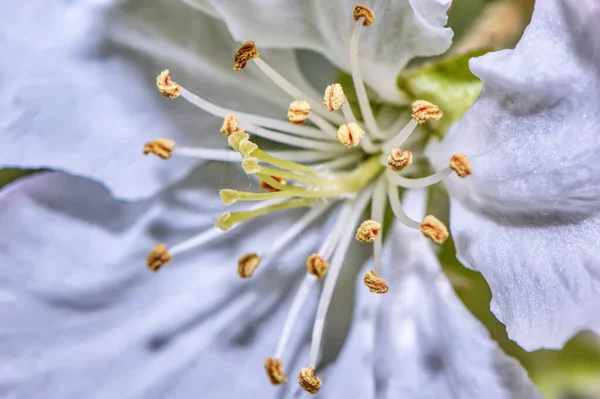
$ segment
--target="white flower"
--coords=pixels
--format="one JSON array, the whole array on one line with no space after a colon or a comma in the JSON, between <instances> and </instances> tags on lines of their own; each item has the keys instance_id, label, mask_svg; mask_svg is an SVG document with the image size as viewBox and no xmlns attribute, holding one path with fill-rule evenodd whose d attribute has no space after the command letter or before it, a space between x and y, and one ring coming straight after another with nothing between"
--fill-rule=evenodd
<instances>
[{"instance_id":1,"label":"white flower","mask_svg":"<svg viewBox=\"0 0 600 399\"><path fill-rule=\"evenodd\" d=\"M0 195L0 223L16 227L0 255L7 287L2 297L10 307L2 350L9 359L7 390L25 396L44 390L49 397L176 397L194 394L206 397L279 396L283 393L270 387L262 365L266 357L271 381L282 381L278 359L291 379L299 374L302 387L312 392L322 389L327 397L375 396L534 398L539 395L518 364L504 356L452 292L424 235L441 244L449 233L440 221L424 212L424 197L406 195L407 215L401 205L397 185L410 189L428 187L455 173L468 180L472 168L460 149L448 156L442 170L424 179L410 179L396 171L421 170L404 148L414 148L414 159L422 158L423 136L413 133L420 123L443 116L437 106L420 100L413 104L411 120L372 114L363 79L386 101L406 101L394 90L396 74L415 56L439 54L450 45L451 32L443 27L448 1L396 1L371 3L376 17L372 24L364 6L352 20L353 4L343 1L326 3L207 1L194 2L201 10L224 19L235 38L246 41L233 64L234 45L219 21L172 2L157 2L158 9L136 1L114 8L105 5L67 7L86 22L98 6L109 26L104 35L136 56L149 54L174 72L160 74L157 86L166 97L182 97L218 118L205 119L201 130L184 114L171 118L152 100L146 117L133 113L146 93L136 91L136 74L117 74L113 83L110 65L82 75L85 83L102 90L95 110L84 100L73 131L84 138L84 157L49 156L61 139L19 164L56 167L101 180L120 196L130 199L151 195L187 174L199 159L239 162L250 176L238 181L245 190L228 188L233 179L212 163L187 180L142 202L118 202L96 183L54 172L21 181ZM298 69L292 52L268 47L305 48L321 51L336 65L352 73L364 124L357 120L344 97L342 109L331 113ZM121 115L132 129L142 120L144 149L170 161L147 158L139 170L129 155L128 138L116 144L104 135L80 135L93 122L108 123L120 108L109 108L116 92L130 110ZM67 29L61 60L72 66L104 54L105 47L76 47L83 31ZM344 305L351 306L354 275L365 257L361 250L373 244L373 261L364 271L367 288L359 281L356 311L351 321L340 320ZM304 271L305 258L312 252L328 264L315 315L310 312L318 277ZM67 101L79 86L45 71L37 61L31 68L57 87L66 87ZM388 203L399 221L384 249L380 230ZM143 274L138 267L144 256L141 250L165 239L170 245L157 247L148 257L148 266L159 275ZM20 127L34 99L26 98L11 125ZM182 123L201 137L197 141L163 124ZM213 219L222 207L214 202L219 188L222 202L237 209ZM243 255L237 270L243 281L227 265L232 252ZM16 84L13 100L36 91ZM226 139L216 131L221 128L234 151L214 147ZM256 136L287 145L274 151ZM31 119L54 129L61 119ZM194 75L201 76L198 95L190 91ZM106 108L111 111L103 119L85 115ZM300 387L288 383L281 391L290 397ZM358 240L374 243L350 248L359 225ZM259 201L252 210L237 207L244 201ZM371 202L369 221L361 226L367 203ZM273 213L280 210L305 207L307 212ZM310 352L303 343L312 324ZM47 12L45 19L53 29L56 16ZM261 181L264 192L251 191ZM306 116L312 125L299 124Z\"/></svg>"},{"instance_id":2,"label":"white flower","mask_svg":"<svg viewBox=\"0 0 600 399\"><path fill-rule=\"evenodd\" d=\"M582 330L600 331L600 263L599 258L600 212L600 30L597 23L600 9L594 1L547 0L538 2L531 23L516 49L496 52L471 61L472 71L483 80L483 91L476 103L450 131L444 140L440 160L459 149L469 155L473 168L471 179L449 179L447 183L451 194L451 230L457 246L458 257L465 265L481 272L489 284L493 294L492 310L507 327L510 337L526 349L559 348L572 336Z\"/></svg>"}]
</instances>

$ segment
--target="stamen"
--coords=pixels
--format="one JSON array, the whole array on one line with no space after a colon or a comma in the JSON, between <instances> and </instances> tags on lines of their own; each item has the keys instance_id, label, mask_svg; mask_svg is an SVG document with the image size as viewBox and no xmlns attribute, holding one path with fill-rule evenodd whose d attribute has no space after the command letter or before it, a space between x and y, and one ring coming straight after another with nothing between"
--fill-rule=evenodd
<instances>
[{"instance_id":1,"label":"stamen","mask_svg":"<svg viewBox=\"0 0 600 399\"><path fill-rule=\"evenodd\" d=\"M286 179L275 176L268 176L264 178L262 176L258 176L262 179L259 185L263 190L270 192L276 192L282 190L286 183Z\"/></svg>"},{"instance_id":2,"label":"stamen","mask_svg":"<svg viewBox=\"0 0 600 399\"><path fill-rule=\"evenodd\" d=\"M331 112L335 111L339 109L343 106L346 101L344 93L342 86L338 83L335 83L328 86L325 91L323 103L328 111Z\"/></svg>"},{"instance_id":3,"label":"stamen","mask_svg":"<svg viewBox=\"0 0 600 399\"><path fill-rule=\"evenodd\" d=\"M440 108L433 104L429 102L422 100L418 100L413 103L412 108L412 116L419 124L423 123L427 121L433 121L441 119L443 115L443 113Z\"/></svg>"},{"instance_id":4,"label":"stamen","mask_svg":"<svg viewBox=\"0 0 600 399\"><path fill-rule=\"evenodd\" d=\"M212 228L199 234L198 235L178 244L172 247L170 252L174 256L181 253L185 252L189 250L205 244L211 241L224 233L222 231L216 228Z\"/></svg>"},{"instance_id":5,"label":"stamen","mask_svg":"<svg viewBox=\"0 0 600 399\"><path fill-rule=\"evenodd\" d=\"M344 124L339 127L336 137L342 144L349 148L357 146L363 138L365 134L363 130L355 123L347 123L349 124Z\"/></svg>"},{"instance_id":6,"label":"stamen","mask_svg":"<svg viewBox=\"0 0 600 399\"><path fill-rule=\"evenodd\" d=\"M310 112L310 105L308 102L301 100L295 100L289 105L288 112L287 116L289 121L293 124L300 125L304 123L308 117Z\"/></svg>"},{"instance_id":7,"label":"stamen","mask_svg":"<svg viewBox=\"0 0 600 399\"><path fill-rule=\"evenodd\" d=\"M287 144L287 145L319 151L323 151L340 152L341 149L337 143L328 141L323 141L324 137L314 138L307 138L297 137L252 125L246 125L245 130L258 136L274 141ZM329 125L328 137L335 137L335 129ZM314 115L309 118L312 120Z\"/></svg>"},{"instance_id":8,"label":"stamen","mask_svg":"<svg viewBox=\"0 0 600 399\"><path fill-rule=\"evenodd\" d=\"M256 253L246 254L241 256L238 261L238 273L241 278L250 278L259 265L260 265L261 259Z\"/></svg>"},{"instance_id":9,"label":"stamen","mask_svg":"<svg viewBox=\"0 0 600 399\"><path fill-rule=\"evenodd\" d=\"M320 279L324 277L329 267L329 262L323 258L318 254L315 253L308 257L306 264L308 273L315 276Z\"/></svg>"},{"instance_id":10,"label":"stamen","mask_svg":"<svg viewBox=\"0 0 600 399\"><path fill-rule=\"evenodd\" d=\"M420 230L423 235L438 244L443 244L448 237L449 233L445 225L439 220L435 217L431 215L424 216L424 218L420 227Z\"/></svg>"},{"instance_id":11,"label":"stamen","mask_svg":"<svg viewBox=\"0 0 600 399\"><path fill-rule=\"evenodd\" d=\"M279 385L287 382L287 378L284 372L283 364L280 359L272 358L267 358L265 362L265 370L270 381L274 385Z\"/></svg>"},{"instance_id":12,"label":"stamen","mask_svg":"<svg viewBox=\"0 0 600 399\"><path fill-rule=\"evenodd\" d=\"M250 136L246 133L243 131L238 131L228 136L228 143L231 148L237 151L240 151L240 146L242 142L248 141Z\"/></svg>"},{"instance_id":13,"label":"stamen","mask_svg":"<svg viewBox=\"0 0 600 399\"><path fill-rule=\"evenodd\" d=\"M311 394L316 394L319 390L322 384L320 379L314 375L314 371L315 367L311 366L312 367L303 368L298 375L299 384L305 391Z\"/></svg>"},{"instance_id":14,"label":"stamen","mask_svg":"<svg viewBox=\"0 0 600 399\"><path fill-rule=\"evenodd\" d=\"M396 148L401 147L414 131L419 124L417 120L411 119L401 131L393 138L384 144L383 148L385 153L391 151Z\"/></svg>"},{"instance_id":15,"label":"stamen","mask_svg":"<svg viewBox=\"0 0 600 399\"><path fill-rule=\"evenodd\" d=\"M374 242L378 235L381 229L380 223L374 220L367 220L363 221L357 230L355 237L358 241L365 243L369 243Z\"/></svg>"},{"instance_id":16,"label":"stamen","mask_svg":"<svg viewBox=\"0 0 600 399\"><path fill-rule=\"evenodd\" d=\"M175 147L175 142L169 139L163 138L159 138L155 140L147 143L145 143L143 151L144 155L152 153L159 157L163 159L168 159L170 158Z\"/></svg>"},{"instance_id":17,"label":"stamen","mask_svg":"<svg viewBox=\"0 0 600 399\"><path fill-rule=\"evenodd\" d=\"M258 58L260 54L256 46L254 41L250 40L244 43L236 53L234 57L234 70L237 71L244 69L246 66L248 61Z\"/></svg>"},{"instance_id":18,"label":"stamen","mask_svg":"<svg viewBox=\"0 0 600 399\"><path fill-rule=\"evenodd\" d=\"M261 167L258 162L258 159L254 157L250 157L245 159L242 161L242 166L244 170L247 174L255 174L260 172L261 171Z\"/></svg>"},{"instance_id":19,"label":"stamen","mask_svg":"<svg viewBox=\"0 0 600 399\"><path fill-rule=\"evenodd\" d=\"M150 253L147 258L147 264L148 268L154 272L156 272L163 266L172 260L172 254L168 250L165 244L159 244L154 247Z\"/></svg>"},{"instance_id":20,"label":"stamen","mask_svg":"<svg viewBox=\"0 0 600 399\"><path fill-rule=\"evenodd\" d=\"M413 158L411 151L406 150L394 149L387 158L387 163L390 169L396 172L400 172L412 164Z\"/></svg>"},{"instance_id":21,"label":"stamen","mask_svg":"<svg viewBox=\"0 0 600 399\"><path fill-rule=\"evenodd\" d=\"M221 200L224 205L230 205L236 202L242 198L242 192L240 192L236 190L227 189L223 189L219 192Z\"/></svg>"},{"instance_id":22,"label":"stamen","mask_svg":"<svg viewBox=\"0 0 600 399\"><path fill-rule=\"evenodd\" d=\"M376 138L384 138L375 120L368 98L360 69L358 54L358 43L362 27L370 24L369 20L372 22L374 18L373 12L367 7L359 4L354 10L355 19L358 14L358 18L350 40L349 49L349 54L352 76L359 105L360 110L366 126L371 135Z\"/></svg>"},{"instance_id":23,"label":"stamen","mask_svg":"<svg viewBox=\"0 0 600 399\"><path fill-rule=\"evenodd\" d=\"M205 160L215 161L232 162L238 162L242 160L241 155L239 152L227 150L219 149L199 148L185 147L177 147L172 151L177 155L195 158L199 158Z\"/></svg>"},{"instance_id":24,"label":"stamen","mask_svg":"<svg viewBox=\"0 0 600 399\"><path fill-rule=\"evenodd\" d=\"M472 173L472 168L471 164L466 155L461 153L458 153L453 155L450 161L450 167L459 177L464 178Z\"/></svg>"},{"instance_id":25,"label":"stamen","mask_svg":"<svg viewBox=\"0 0 600 399\"><path fill-rule=\"evenodd\" d=\"M227 114L224 119L224 121L220 130L221 133L227 137L229 137L231 134L239 132L243 132L243 130L239 128L239 123L237 119L234 115L230 114Z\"/></svg>"},{"instance_id":26,"label":"stamen","mask_svg":"<svg viewBox=\"0 0 600 399\"><path fill-rule=\"evenodd\" d=\"M379 294L383 294L388 292L388 286L386 282L373 271L370 270L365 273L364 280L364 284L368 287L371 292Z\"/></svg>"},{"instance_id":27,"label":"stamen","mask_svg":"<svg viewBox=\"0 0 600 399\"><path fill-rule=\"evenodd\" d=\"M164 70L157 76L156 81L157 86L161 94L165 97L171 99L175 99L180 95L181 87L175 82L170 79L169 70Z\"/></svg>"},{"instance_id":28,"label":"stamen","mask_svg":"<svg viewBox=\"0 0 600 399\"><path fill-rule=\"evenodd\" d=\"M358 4L354 9L353 16L355 21L359 21L362 17L363 19L363 26L368 26L372 23L375 18L375 14L373 12L368 6L360 4Z\"/></svg>"}]
</instances>

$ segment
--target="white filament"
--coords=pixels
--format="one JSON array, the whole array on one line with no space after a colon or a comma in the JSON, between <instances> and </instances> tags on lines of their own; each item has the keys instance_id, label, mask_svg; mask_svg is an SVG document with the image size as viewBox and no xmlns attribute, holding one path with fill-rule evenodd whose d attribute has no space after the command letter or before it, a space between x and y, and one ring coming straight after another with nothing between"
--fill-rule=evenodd
<instances>
[{"instance_id":1,"label":"white filament","mask_svg":"<svg viewBox=\"0 0 600 399\"><path fill-rule=\"evenodd\" d=\"M338 244L335 250L319 301L312 335L310 362L311 366L315 366L318 358L325 320L329 306L341 268L349 247L354 236L354 228L350 227L356 225L373 191L373 187L369 187L361 192L356 199L348 201L352 204L352 210L346 220L346 226L340 236Z\"/></svg>"},{"instance_id":2,"label":"white filament","mask_svg":"<svg viewBox=\"0 0 600 399\"><path fill-rule=\"evenodd\" d=\"M401 131L393 138L384 144L383 149L384 147L384 152L388 153L394 149L401 147L408 138L414 131L418 125L418 121L411 119Z\"/></svg>"},{"instance_id":3,"label":"white filament","mask_svg":"<svg viewBox=\"0 0 600 399\"><path fill-rule=\"evenodd\" d=\"M358 54L358 43L363 25L363 18L360 18L356 23L350 40L349 49L349 56L353 81L361 112L367 128L372 136L376 138L384 138L375 120L368 98L360 69Z\"/></svg>"},{"instance_id":4,"label":"white filament","mask_svg":"<svg viewBox=\"0 0 600 399\"><path fill-rule=\"evenodd\" d=\"M371 219L377 221L383 226L386 203L386 187L387 183L385 177L381 175L376 185L373 195L371 207ZM377 275L381 276L381 265L382 243L382 235L381 231L376 237L373 248L374 260L374 270Z\"/></svg>"},{"instance_id":5,"label":"white filament","mask_svg":"<svg viewBox=\"0 0 600 399\"><path fill-rule=\"evenodd\" d=\"M402 208L398 193L398 187L392 184L387 184L388 198L394 214L401 223L410 228L416 229L420 229L420 223L412 219L406 215Z\"/></svg>"},{"instance_id":6,"label":"white filament","mask_svg":"<svg viewBox=\"0 0 600 399\"><path fill-rule=\"evenodd\" d=\"M295 296L291 307L286 319L282 333L276 351L275 358L281 358L286 346L301 308L309 294L311 288L318 279L314 276L307 273L302 282ZM347 202L342 207L333 228L333 234L329 234L319 249L318 254L325 259L329 258L339 239L340 233L344 231L344 227L349 213L352 209L351 203Z\"/></svg>"},{"instance_id":7,"label":"white filament","mask_svg":"<svg viewBox=\"0 0 600 399\"><path fill-rule=\"evenodd\" d=\"M430 176L422 178L413 179L404 177L397 174L391 171L386 171L386 176L388 180L396 185L406 188L410 189L414 189L427 187L437 183L441 181L451 175L452 169L448 167Z\"/></svg>"},{"instance_id":8,"label":"white filament","mask_svg":"<svg viewBox=\"0 0 600 399\"><path fill-rule=\"evenodd\" d=\"M312 111L335 124L343 124L343 119L339 115L330 113L323 107L320 101L317 101L290 82L277 72L263 60L260 58L255 58L253 61L261 70L266 75L278 86L293 98L307 101L310 105Z\"/></svg>"},{"instance_id":9,"label":"white filament","mask_svg":"<svg viewBox=\"0 0 600 399\"><path fill-rule=\"evenodd\" d=\"M270 140L292 146L319 151L342 152L345 148L338 143L340 142L313 140L305 138L297 137L253 125L245 125L245 131Z\"/></svg>"}]
</instances>

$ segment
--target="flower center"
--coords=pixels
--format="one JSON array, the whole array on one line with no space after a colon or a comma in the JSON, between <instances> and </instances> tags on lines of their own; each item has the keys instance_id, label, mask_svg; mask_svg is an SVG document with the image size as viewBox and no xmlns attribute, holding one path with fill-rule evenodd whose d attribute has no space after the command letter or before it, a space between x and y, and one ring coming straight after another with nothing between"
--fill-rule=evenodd
<instances>
[{"instance_id":1,"label":"flower center","mask_svg":"<svg viewBox=\"0 0 600 399\"><path fill-rule=\"evenodd\" d=\"M359 41L361 32L374 22L375 14L367 7L359 4L354 11L355 26L349 42L348 53L361 119L356 118L339 83L326 87L322 102L305 93L286 79L260 57L258 49L253 41L245 42L234 56L234 70L241 71L252 63L292 98L287 114L288 122L227 109L195 94L171 80L167 69L157 77L157 87L166 98L182 97L207 112L224 119L221 132L226 137L232 150L180 147L168 139L158 139L145 145L143 153L153 153L166 160L173 154L218 161L239 162L247 174L256 178L264 192L255 192L224 189L219 192L225 206L240 201L254 201L255 205L244 211L222 213L217 219L215 227L169 249L161 243L148 256L148 266L156 272L176 255L207 243L243 222L265 215L293 208L311 208L262 252L242 255L238 262L238 272L241 278L250 278L260 265L273 258L309 226L337 203L341 204L333 227L320 248L306 260L307 272L297 291L274 356L266 361L265 368L271 382L276 385L287 381L281 359L300 310L315 283L325 277L314 324L309 367L300 370L299 384L310 393L317 393L322 381L314 375L326 316L340 270L353 237L364 243L373 243L374 270L367 271L363 281L372 293L385 294L390 288L383 278L381 261L383 220L386 207L390 206L397 219L409 228L419 229L426 237L441 245L449 235L443 223L429 214L421 222L410 219L402 209L398 188L422 188L437 183L455 171L462 178L471 173L470 163L464 154L454 155L446 168L426 178L412 179L399 174L412 164L414 154L401 148L419 124L442 118L442 110L427 101L416 101L412 107L412 119L397 132L381 130L371 108L359 66ZM250 135L285 144L298 150L263 151ZM371 219L361 222L360 218L370 201Z\"/></svg>"}]
</instances>

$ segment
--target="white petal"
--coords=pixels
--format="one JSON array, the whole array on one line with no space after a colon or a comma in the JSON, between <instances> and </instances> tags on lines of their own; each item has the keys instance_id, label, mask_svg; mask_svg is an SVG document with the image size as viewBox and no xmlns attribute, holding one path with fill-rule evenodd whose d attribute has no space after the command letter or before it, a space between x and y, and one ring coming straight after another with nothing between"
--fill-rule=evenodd
<instances>
[{"instance_id":1,"label":"white petal","mask_svg":"<svg viewBox=\"0 0 600 399\"><path fill-rule=\"evenodd\" d=\"M3 144L0 150L1 167L53 168L92 178L105 183L115 196L130 199L147 197L186 175L197 162L175 157L166 162L151 156L142 157L141 152L144 143L158 137L168 137L185 146L199 145L225 148L227 143L217 130L222 121L188 105L183 100L169 101L161 97L154 84L155 76L163 69L170 67L174 80L225 106L284 117L290 100L264 78L233 72L232 57L238 47L222 24L178 1L138 0L119 5L114 1L102 6L83 2L56 1L50 6L39 0L15 3L0 19L0 29L3 70L0 126L3 132ZM293 76L300 76L292 51L278 51L270 56L275 64Z\"/></svg>"},{"instance_id":2,"label":"white petal","mask_svg":"<svg viewBox=\"0 0 600 399\"><path fill-rule=\"evenodd\" d=\"M363 382L365 391L376 390L378 398L436 399L441 398L492 398L521 399L542 398L518 362L505 355L491 339L485 328L471 315L458 298L443 273L429 244L420 233L397 225L385 246L383 271L382 275L390 287L388 293L378 296L369 292L360 280L357 284L357 303L354 317L356 321L338 363L346 363L342 380L352 386L354 381ZM415 212L421 205L411 206L410 202L423 199L422 193L409 199L407 212L412 216L422 216L423 212ZM375 373L376 388L372 388L370 380L373 369Z\"/></svg>"},{"instance_id":3,"label":"white petal","mask_svg":"<svg viewBox=\"0 0 600 399\"><path fill-rule=\"evenodd\" d=\"M255 250L284 228L285 224L251 225L203 250L179 256L155 275L144 267L147 250L166 237L176 240L212 225L214 216L207 216L208 210L218 211L218 205L205 200L207 192L213 194L220 185L220 165L216 165L204 175L189 180L158 200L130 203L111 200L108 191L97 183L56 172L39 175L21 180L0 194L0 221L8 236L0 244L0 301L1 305L0 356L3 360L1 391L12 397L85 398L242 397L276 397L278 391L271 388L263 369L263 360L272 353L288 307L293 286L304 268L294 260L307 255L307 247L315 243L315 236L307 236L281 260L281 267L260 268L251 280L240 280L236 272L235 255Z\"/></svg>"},{"instance_id":4,"label":"white petal","mask_svg":"<svg viewBox=\"0 0 600 399\"><path fill-rule=\"evenodd\" d=\"M451 211L451 229L457 245L457 256L465 266L480 271L490 286L493 296L491 308L500 321L506 325L509 336L527 350L546 348L559 349L574 335L583 330L590 330L600 333L600 248L597 241L600 236L600 216L577 220L561 220L555 217L521 218L519 223L489 218L472 211L458 201L453 201Z\"/></svg>"},{"instance_id":5,"label":"white petal","mask_svg":"<svg viewBox=\"0 0 600 399\"><path fill-rule=\"evenodd\" d=\"M472 71L483 80L483 91L474 105L446 136L443 163L455 152L464 152L470 157L474 174L463 181L453 178L454 194L468 196L483 207L519 212L588 212L600 210L600 114L598 106L600 95L600 29L597 23L600 13L598 7L593 10L591 3L560 0L537 1L533 18L522 39L515 49L492 53L471 61Z\"/></svg>"},{"instance_id":6,"label":"white petal","mask_svg":"<svg viewBox=\"0 0 600 399\"><path fill-rule=\"evenodd\" d=\"M357 1L343 0L308 0L304 1L286 0L250 0L242 2L235 0L208 0L222 16L235 38L240 41L252 39L261 47L311 49L320 52L336 65L344 70L349 71L348 45L354 24L352 13ZM375 0L367 3L376 14L375 22L363 32L360 45L361 66L366 81L387 101L398 101L399 95L395 81L399 72L413 57L435 55L445 52L451 43L452 31L443 27L447 22L446 12L452 1L448 0Z\"/></svg>"}]
</instances>

